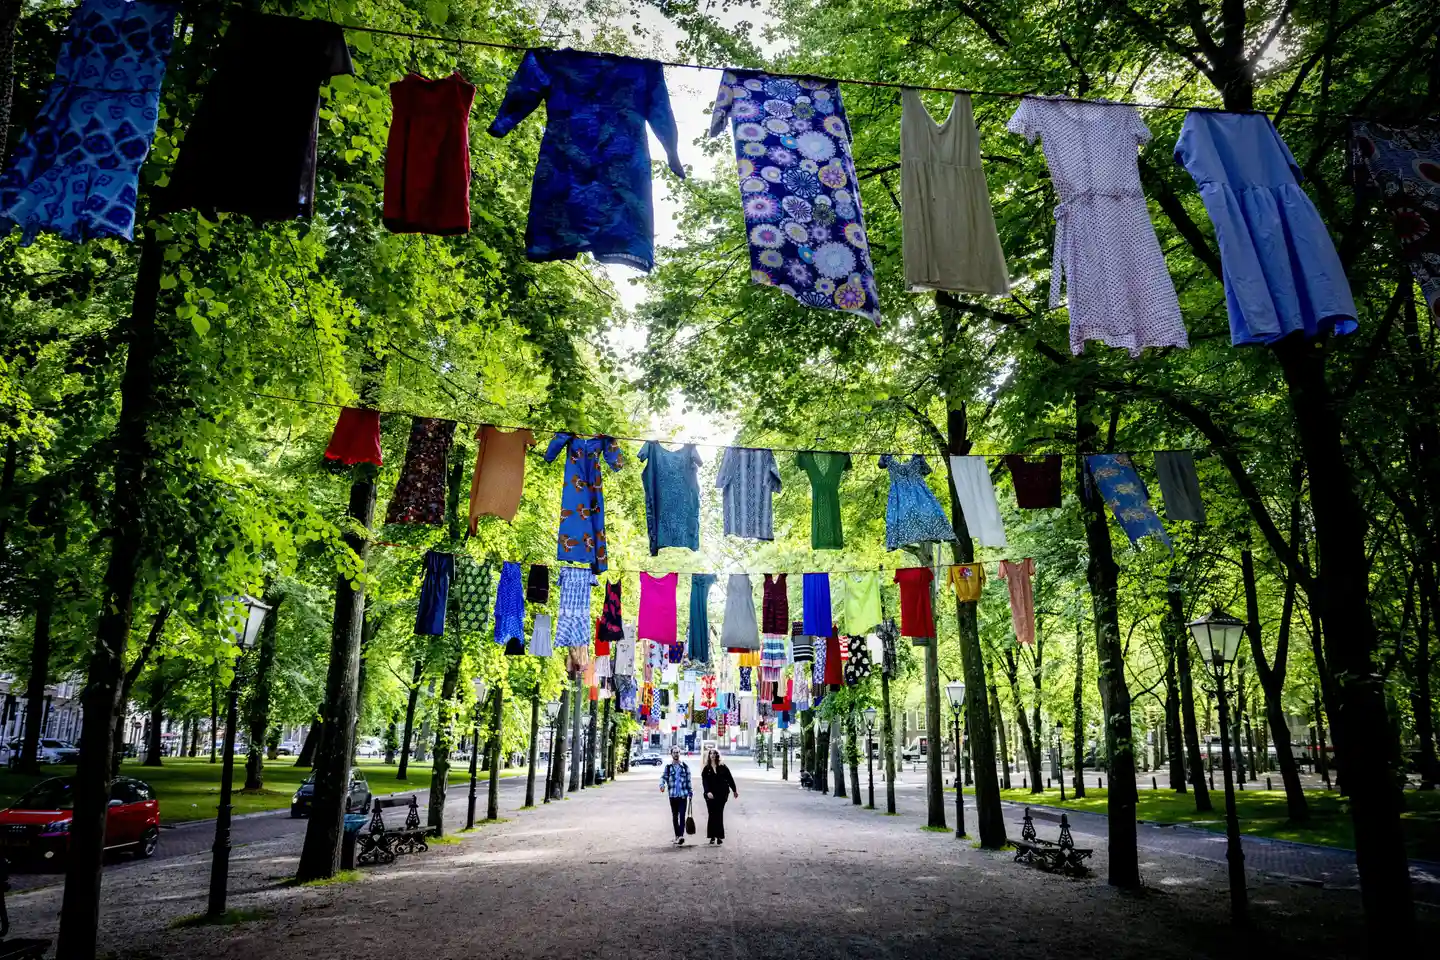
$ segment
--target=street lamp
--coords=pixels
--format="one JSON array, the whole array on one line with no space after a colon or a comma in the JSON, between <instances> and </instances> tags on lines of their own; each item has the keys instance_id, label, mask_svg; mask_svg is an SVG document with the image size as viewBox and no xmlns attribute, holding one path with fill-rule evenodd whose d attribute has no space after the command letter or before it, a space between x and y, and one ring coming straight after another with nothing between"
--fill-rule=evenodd
<instances>
[{"instance_id":1,"label":"street lamp","mask_svg":"<svg viewBox=\"0 0 1440 960\"><path fill-rule=\"evenodd\" d=\"M1055 723L1054 728L1055 747L1058 767L1057 772L1060 785L1060 800L1063 804L1066 800L1064 777L1063 750L1064 743L1063 736L1063 724Z\"/></svg>"},{"instance_id":2,"label":"street lamp","mask_svg":"<svg viewBox=\"0 0 1440 960\"><path fill-rule=\"evenodd\" d=\"M1226 697L1225 680L1229 665L1235 660L1246 626L1245 622L1216 609L1208 615L1188 624L1202 660L1209 664L1216 687L1222 745L1222 759L1226 805L1227 856L1233 924L1242 925L1247 922L1248 908L1243 853L1235 804L1230 751L1228 707Z\"/></svg>"},{"instance_id":3,"label":"street lamp","mask_svg":"<svg viewBox=\"0 0 1440 960\"><path fill-rule=\"evenodd\" d=\"M873 770L873 756L872 743L874 727L877 711L875 707L871 706L863 710L866 727L866 744L868 787L868 802L867 809L875 810Z\"/></svg>"},{"instance_id":4,"label":"street lamp","mask_svg":"<svg viewBox=\"0 0 1440 960\"><path fill-rule=\"evenodd\" d=\"M477 795L477 774L478 746L481 710L488 692L488 685L485 680L476 677L473 681L475 704L472 711L473 722L472 735L472 747L470 761L470 780L466 831L474 829Z\"/></svg>"},{"instance_id":5,"label":"street lamp","mask_svg":"<svg viewBox=\"0 0 1440 960\"><path fill-rule=\"evenodd\" d=\"M946 685L946 693L952 708L952 716L954 728L954 739L956 763L956 814L957 818L956 837L963 838L967 836L964 824L963 789L963 781L960 765L960 713L964 702L966 686L962 681L954 681Z\"/></svg>"},{"instance_id":6,"label":"street lamp","mask_svg":"<svg viewBox=\"0 0 1440 960\"><path fill-rule=\"evenodd\" d=\"M207 914L212 917L222 916L226 911L229 863L231 848L231 806L233 767L236 735L241 658L257 643L265 617L274 608L247 594L224 599L230 603L243 607L245 618L240 628L229 627L231 640L239 649L228 694L226 732L224 741L221 792L217 813L215 837L212 849L212 863Z\"/></svg>"},{"instance_id":7,"label":"street lamp","mask_svg":"<svg viewBox=\"0 0 1440 960\"><path fill-rule=\"evenodd\" d=\"M555 727L560 708L560 702L552 700L546 703L544 708L547 724L550 730L550 741L548 753L547 773L544 794L544 803L548 804L551 800L551 786L553 774L555 747L556 731Z\"/></svg>"}]
</instances>

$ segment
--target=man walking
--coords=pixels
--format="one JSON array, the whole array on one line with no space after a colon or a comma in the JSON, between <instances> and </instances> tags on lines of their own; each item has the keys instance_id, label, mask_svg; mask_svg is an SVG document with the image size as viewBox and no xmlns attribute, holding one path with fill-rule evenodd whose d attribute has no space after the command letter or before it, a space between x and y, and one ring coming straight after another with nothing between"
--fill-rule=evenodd
<instances>
[{"instance_id":1,"label":"man walking","mask_svg":"<svg viewBox=\"0 0 1440 960\"><path fill-rule=\"evenodd\" d=\"M674 745L671 749L671 762L667 764L662 773L660 789L668 794L675 837L674 844L681 847L684 843L686 814L692 793L690 772L687 765L680 759L680 748Z\"/></svg>"}]
</instances>

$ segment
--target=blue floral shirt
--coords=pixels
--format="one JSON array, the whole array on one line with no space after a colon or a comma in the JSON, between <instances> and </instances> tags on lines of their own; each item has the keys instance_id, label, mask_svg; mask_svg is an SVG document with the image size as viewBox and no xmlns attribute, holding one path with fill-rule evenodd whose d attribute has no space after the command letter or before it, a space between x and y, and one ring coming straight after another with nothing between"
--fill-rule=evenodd
<instances>
[{"instance_id":1,"label":"blue floral shirt","mask_svg":"<svg viewBox=\"0 0 1440 960\"><path fill-rule=\"evenodd\" d=\"M809 306L858 313L879 322L878 303L850 144L850 135L837 83L805 77L774 77L760 71L725 71L716 99L710 135L719 135L728 116L732 125L745 221L751 254L753 281L773 286Z\"/></svg>"},{"instance_id":2,"label":"blue floral shirt","mask_svg":"<svg viewBox=\"0 0 1440 960\"><path fill-rule=\"evenodd\" d=\"M647 272L653 267L652 177L646 127L647 121L664 147L671 170L683 179L684 171L677 154L677 133L661 65L654 61L581 51L535 49L528 51L510 83L498 114L488 129L492 136L503 137L545 101L548 120L534 175L526 240L526 256L533 261L572 259L581 252L590 252L599 262L627 264Z\"/></svg>"},{"instance_id":3,"label":"blue floral shirt","mask_svg":"<svg viewBox=\"0 0 1440 960\"><path fill-rule=\"evenodd\" d=\"M691 780L689 768L683 761L677 762L671 761L662 771L661 786L668 788L668 797L673 798L688 798L692 796Z\"/></svg>"}]
</instances>

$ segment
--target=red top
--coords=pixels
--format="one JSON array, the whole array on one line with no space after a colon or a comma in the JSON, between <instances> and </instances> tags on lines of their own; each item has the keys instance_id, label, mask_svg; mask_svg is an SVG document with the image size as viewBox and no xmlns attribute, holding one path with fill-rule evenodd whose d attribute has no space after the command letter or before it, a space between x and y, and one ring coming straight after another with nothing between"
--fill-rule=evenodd
<instances>
[{"instance_id":1,"label":"red top","mask_svg":"<svg viewBox=\"0 0 1440 960\"><path fill-rule=\"evenodd\" d=\"M823 683L833 686L840 686L844 684L842 655L838 628L832 627L832 634L826 641L826 650Z\"/></svg>"},{"instance_id":2,"label":"red top","mask_svg":"<svg viewBox=\"0 0 1440 960\"><path fill-rule=\"evenodd\" d=\"M391 86L393 113L387 148L383 216L385 226L393 232L449 235L466 233L470 228L470 189L471 169L468 121L476 89L457 72L436 81L410 73Z\"/></svg>"},{"instance_id":3,"label":"red top","mask_svg":"<svg viewBox=\"0 0 1440 960\"><path fill-rule=\"evenodd\" d=\"M936 634L932 611L930 585L933 579L933 573L928 567L897 569L894 578L900 589L901 607L901 635L913 638L933 638Z\"/></svg>"},{"instance_id":4,"label":"red top","mask_svg":"<svg viewBox=\"0 0 1440 960\"><path fill-rule=\"evenodd\" d=\"M346 407L342 410L324 455L327 459L338 460L348 465L364 462L382 465L380 411Z\"/></svg>"}]
</instances>

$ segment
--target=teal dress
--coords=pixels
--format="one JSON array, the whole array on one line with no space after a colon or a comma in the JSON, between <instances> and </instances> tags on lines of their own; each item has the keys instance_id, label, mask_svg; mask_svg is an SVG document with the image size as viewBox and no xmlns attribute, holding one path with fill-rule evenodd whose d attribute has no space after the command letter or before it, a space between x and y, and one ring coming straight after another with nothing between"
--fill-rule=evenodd
<instances>
[{"instance_id":1,"label":"teal dress","mask_svg":"<svg viewBox=\"0 0 1440 960\"><path fill-rule=\"evenodd\" d=\"M663 547L676 547L699 551L699 495L698 468L701 461L694 445L686 445L678 450L668 450L656 441L647 441L637 455L645 463L642 478L645 496L650 554L654 557Z\"/></svg>"}]
</instances>

